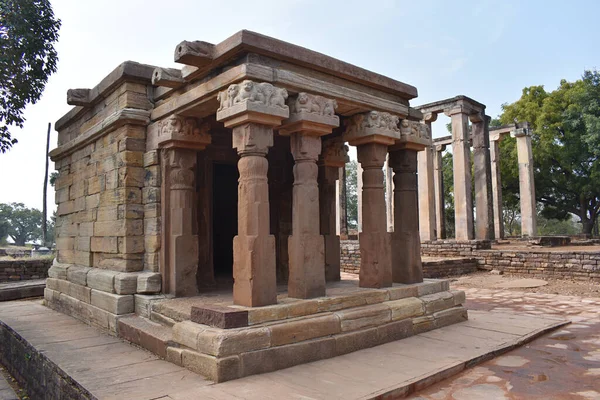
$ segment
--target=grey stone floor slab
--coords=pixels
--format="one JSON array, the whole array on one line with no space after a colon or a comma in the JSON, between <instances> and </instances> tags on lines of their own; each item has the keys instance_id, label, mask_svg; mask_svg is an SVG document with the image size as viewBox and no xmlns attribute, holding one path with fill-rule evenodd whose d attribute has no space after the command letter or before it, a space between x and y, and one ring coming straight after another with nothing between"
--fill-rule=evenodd
<instances>
[{"instance_id":1,"label":"grey stone floor slab","mask_svg":"<svg viewBox=\"0 0 600 400\"><path fill-rule=\"evenodd\" d=\"M503 348L513 346L530 336L565 323L555 316L547 318L542 315L521 315L507 312L469 311L469 321L361 351L265 374L252 376L219 384L215 384L187 370L169 363L144 350L137 348L86 325L72 318L48 309L36 301L0 303L0 321L9 326L99 399L312 399L367 399L431 384L463 370L469 361Z\"/></svg>"},{"instance_id":2,"label":"grey stone floor slab","mask_svg":"<svg viewBox=\"0 0 600 400\"><path fill-rule=\"evenodd\" d=\"M18 400L18 397L10 385L6 380L3 374L0 373L0 400Z\"/></svg>"}]
</instances>

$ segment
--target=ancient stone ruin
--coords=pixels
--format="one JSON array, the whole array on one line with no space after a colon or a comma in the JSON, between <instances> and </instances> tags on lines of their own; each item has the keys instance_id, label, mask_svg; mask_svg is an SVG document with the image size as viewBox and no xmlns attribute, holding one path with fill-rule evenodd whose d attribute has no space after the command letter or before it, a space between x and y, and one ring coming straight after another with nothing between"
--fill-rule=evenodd
<instances>
[{"instance_id":1,"label":"ancient stone ruin","mask_svg":"<svg viewBox=\"0 0 600 400\"><path fill-rule=\"evenodd\" d=\"M418 219L417 162L420 152L432 146L430 129L423 112L409 106L418 93L414 87L309 50L244 30L216 45L200 41L179 43L175 50L175 61L185 65L178 71L125 61L92 89L71 89L67 101L75 107L56 123L60 143L50 154L60 174L56 182L58 256L50 271L44 298L47 305L125 338L213 380L223 381L330 357L388 342L467 319L463 292L450 291L447 280L423 280ZM336 231L336 182L347 159L345 143L356 147L362 171L360 254L360 281L340 280L340 241ZM394 233L388 235L382 166L388 157L393 173ZM460 111L462 123L468 116Z\"/></svg>"}]
</instances>

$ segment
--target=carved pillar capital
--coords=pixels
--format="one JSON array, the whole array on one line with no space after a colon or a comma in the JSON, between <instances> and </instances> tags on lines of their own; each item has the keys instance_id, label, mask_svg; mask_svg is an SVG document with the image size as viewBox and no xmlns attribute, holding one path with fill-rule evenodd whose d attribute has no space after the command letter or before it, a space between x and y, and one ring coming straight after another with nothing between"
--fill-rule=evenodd
<instances>
[{"instance_id":1,"label":"carved pillar capital","mask_svg":"<svg viewBox=\"0 0 600 400\"><path fill-rule=\"evenodd\" d=\"M163 150L162 155L163 167L168 167L169 173L166 181L170 190L180 190L187 189L191 190L195 188L195 177L194 168L196 164L196 153L193 151L186 151L187 149L168 148Z\"/></svg>"},{"instance_id":2,"label":"carved pillar capital","mask_svg":"<svg viewBox=\"0 0 600 400\"><path fill-rule=\"evenodd\" d=\"M323 141L322 144L322 151L321 156L319 161L319 165L326 166L337 167L339 168L344 167L347 162L349 162L348 151L349 149L342 138L343 137L336 137L331 139Z\"/></svg>"},{"instance_id":3,"label":"carved pillar capital","mask_svg":"<svg viewBox=\"0 0 600 400\"><path fill-rule=\"evenodd\" d=\"M438 114L436 113L427 113L423 114L423 121L426 123L431 124L431 123L436 121L438 116Z\"/></svg>"},{"instance_id":4,"label":"carved pillar capital","mask_svg":"<svg viewBox=\"0 0 600 400\"><path fill-rule=\"evenodd\" d=\"M331 133L332 129L339 126L339 118L335 113L337 106L336 100L332 99L328 99L320 96L302 92L288 99L288 103L290 111L290 116L278 130L281 135L289 135L293 133L300 132L307 135L320 136Z\"/></svg>"},{"instance_id":5,"label":"carved pillar capital","mask_svg":"<svg viewBox=\"0 0 600 400\"><path fill-rule=\"evenodd\" d=\"M405 149L417 151L423 150L427 147L432 145L431 133L431 129L429 124L403 119L400 124L400 138L395 143L394 149Z\"/></svg>"},{"instance_id":6,"label":"carved pillar capital","mask_svg":"<svg viewBox=\"0 0 600 400\"><path fill-rule=\"evenodd\" d=\"M345 131L343 135L344 140L355 146L367 143L379 143L385 145L393 145L396 140L400 138L400 129L398 125L401 119L397 116L390 113L375 111L365 113L357 114L345 121Z\"/></svg>"},{"instance_id":7,"label":"carved pillar capital","mask_svg":"<svg viewBox=\"0 0 600 400\"><path fill-rule=\"evenodd\" d=\"M230 85L226 91L219 92L217 98L220 104L216 117L217 121L222 121L226 127L232 128L247 123L256 123L273 127L280 125L282 120L289 117L289 109L285 102L288 97L287 89L276 87L269 83L260 83L249 80L244 80L243 82Z\"/></svg>"},{"instance_id":8,"label":"carved pillar capital","mask_svg":"<svg viewBox=\"0 0 600 400\"><path fill-rule=\"evenodd\" d=\"M210 124L206 123L194 118L188 118L174 114L159 122L158 141L159 147L166 148L185 148L189 149L202 150L211 143L211 137L209 133L210 129Z\"/></svg>"}]
</instances>

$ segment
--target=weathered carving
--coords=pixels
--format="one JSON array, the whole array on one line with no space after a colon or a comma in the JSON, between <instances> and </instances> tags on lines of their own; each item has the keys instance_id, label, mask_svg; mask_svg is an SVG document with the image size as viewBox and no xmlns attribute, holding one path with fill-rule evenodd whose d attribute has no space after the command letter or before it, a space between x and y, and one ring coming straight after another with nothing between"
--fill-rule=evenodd
<instances>
[{"instance_id":1,"label":"weathered carving","mask_svg":"<svg viewBox=\"0 0 600 400\"><path fill-rule=\"evenodd\" d=\"M321 158L321 164L326 165L342 167L349 161L348 152L349 149L341 137L335 137L337 138L330 139L322 143L323 148Z\"/></svg>"},{"instance_id":2,"label":"weathered carving","mask_svg":"<svg viewBox=\"0 0 600 400\"><path fill-rule=\"evenodd\" d=\"M416 121L402 120L401 125L401 129L400 129L402 137L410 137L422 139L431 139L430 129L429 126Z\"/></svg>"},{"instance_id":3,"label":"weathered carving","mask_svg":"<svg viewBox=\"0 0 600 400\"><path fill-rule=\"evenodd\" d=\"M206 140L209 142L211 138L209 132L210 128L210 124L206 123L200 123L194 118L184 118L180 116L174 115L163 121L162 120L159 132L159 136L168 136L172 137L178 135L194 137Z\"/></svg>"},{"instance_id":4,"label":"weathered carving","mask_svg":"<svg viewBox=\"0 0 600 400\"><path fill-rule=\"evenodd\" d=\"M201 67L209 64L212 60L212 55L214 47L213 44L201 41L184 41L176 46L174 57L175 62Z\"/></svg>"},{"instance_id":5,"label":"weathered carving","mask_svg":"<svg viewBox=\"0 0 600 400\"><path fill-rule=\"evenodd\" d=\"M194 169L196 162L196 155L193 151L170 148L163 150L163 165L169 167L168 183L170 189L194 189L195 178Z\"/></svg>"},{"instance_id":6,"label":"weathered carving","mask_svg":"<svg viewBox=\"0 0 600 400\"><path fill-rule=\"evenodd\" d=\"M76 106L80 106L87 107L91 105L90 100L90 95L91 89L69 89L67 92L67 104Z\"/></svg>"},{"instance_id":7,"label":"weathered carving","mask_svg":"<svg viewBox=\"0 0 600 400\"><path fill-rule=\"evenodd\" d=\"M291 150L293 155L296 162L307 160L316 161L321 153L321 141L320 137L316 137L307 135L295 134L291 136L290 142Z\"/></svg>"},{"instance_id":8,"label":"weathered carving","mask_svg":"<svg viewBox=\"0 0 600 400\"><path fill-rule=\"evenodd\" d=\"M367 113L354 115L350 119L346 120L346 134L353 136L354 135L369 128L385 130L395 133L399 133L400 131L398 124L400 120L399 117L388 113L375 111L372 111Z\"/></svg>"},{"instance_id":9,"label":"weathered carving","mask_svg":"<svg viewBox=\"0 0 600 400\"><path fill-rule=\"evenodd\" d=\"M310 113L327 116L334 116L338 105L336 99L327 99L318 95L314 95L303 92L300 92L290 103L290 114L299 113L301 112Z\"/></svg>"},{"instance_id":10,"label":"weathered carving","mask_svg":"<svg viewBox=\"0 0 600 400\"><path fill-rule=\"evenodd\" d=\"M248 123L240 126L236 126L233 130L232 141L233 146L241 156L250 155L259 155L263 156L268 152L268 148L273 146L273 131L271 127L259 124Z\"/></svg>"},{"instance_id":11,"label":"weathered carving","mask_svg":"<svg viewBox=\"0 0 600 400\"><path fill-rule=\"evenodd\" d=\"M184 79L182 77L181 70L169 68L156 68L152 75L152 84L157 86L161 86L173 88L177 88L181 86L185 83Z\"/></svg>"},{"instance_id":12,"label":"weathered carving","mask_svg":"<svg viewBox=\"0 0 600 400\"><path fill-rule=\"evenodd\" d=\"M218 92L217 100L221 103L218 112L237 104L246 102L262 104L269 107L277 107L287 110L288 106L284 103L288 96L287 90L283 88L278 88L268 83L257 83L250 80L246 80L238 84L230 85L227 91Z\"/></svg>"}]
</instances>

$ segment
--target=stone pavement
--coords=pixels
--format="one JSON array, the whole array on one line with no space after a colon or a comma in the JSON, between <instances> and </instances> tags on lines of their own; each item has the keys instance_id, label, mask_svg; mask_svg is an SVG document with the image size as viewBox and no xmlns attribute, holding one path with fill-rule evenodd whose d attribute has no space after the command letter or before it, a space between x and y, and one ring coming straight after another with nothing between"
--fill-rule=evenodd
<instances>
[{"instance_id":1,"label":"stone pavement","mask_svg":"<svg viewBox=\"0 0 600 400\"><path fill-rule=\"evenodd\" d=\"M159 359L154 355L101 332L65 315L46 308L37 301L14 301L0 304L0 334L4 335L5 345L10 341L10 348L0 350L12 352L17 363L24 359L12 337L19 335L43 357L43 375L37 381L49 382L49 377L65 374L77 384L76 390L90 398L107 399L278 399L282 398L299 399L369 399L381 396L400 396L414 390L419 390L528 340L534 336L564 324L564 320L540 315L519 315L514 313L477 311L470 312L470 320L394 342L330 359L301 365L276 372L248 377L216 385L189 371ZM37 354L32 354L30 364L38 359ZM50 364L54 366L51 371L47 371Z\"/></svg>"},{"instance_id":2,"label":"stone pavement","mask_svg":"<svg viewBox=\"0 0 600 400\"><path fill-rule=\"evenodd\" d=\"M46 286L46 279L33 279L31 280L26 280L6 282L0 283L0 301L7 301L20 299L34 297L40 297L44 295L44 289Z\"/></svg>"},{"instance_id":3,"label":"stone pavement","mask_svg":"<svg viewBox=\"0 0 600 400\"><path fill-rule=\"evenodd\" d=\"M589 299L579 297L488 289L470 289L458 288L467 292L467 309L472 310L486 310L493 313L517 312L521 315L551 315L569 318L573 323L558 331L541 337L498 358L490 360L412 396L414 400L442 400L446 399L461 400L481 399L492 400L517 399L600 399L600 299Z\"/></svg>"},{"instance_id":4,"label":"stone pavement","mask_svg":"<svg viewBox=\"0 0 600 400\"><path fill-rule=\"evenodd\" d=\"M18 396L16 394L13 389L7 381L3 373L3 368L4 367L0 366L0 400L18 400Z\"/></svg>"}]
</instances>

